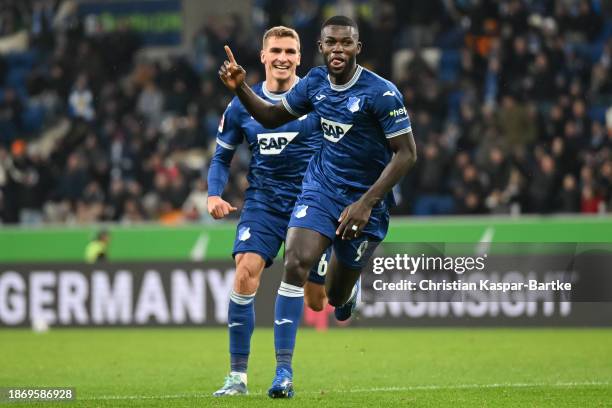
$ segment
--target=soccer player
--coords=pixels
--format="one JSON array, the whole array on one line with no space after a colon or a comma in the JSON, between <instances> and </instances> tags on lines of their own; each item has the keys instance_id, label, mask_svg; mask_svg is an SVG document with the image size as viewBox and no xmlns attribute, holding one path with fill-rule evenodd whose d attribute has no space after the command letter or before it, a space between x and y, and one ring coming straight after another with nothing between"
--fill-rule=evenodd
<instances>
[{"instance_id":1,"label":"soccer player","mask_svg":"<svg viewBox=\"0 0 612 408\"><path fill-rule=\"evenodd\" d=\"M245 82L246 72L237 63L230 49L226 46L229 61L225 61L218 72L223 83L237 95L247 110L264 126L272 128L314 111L320 117L324 138L323 145L310 162L304 177L301 193L294 208L287 233L284 272L281 283L293 294L300 293L310 270L331 243L335 252L330 261L325 284L329 304L336 306L335 315L340 320L349 318L356 301L356 291L352 290L373 251L386 235L389 217L388 207L393 204L391 189L416 162L416 149L407 112L401 94L395 85L357 64L356 59L362 48L357 25L349 17L335 16L324 22L318 45L326 66L315 67L276 104L262 100ZM286 347L293 344L301 314L298 298L278 292L275 309L275 319L293 322L274 329L284 331L278 336ZM270 397L292 397L293 388L290 347L280 354L277 346L277 363L276 376L268 393Z\"/></svg>"},{"instance_id":2,"label":"soccer player","mask_svg":"<svg viewBox=\"0 0 612 408\"><path fill-rule=\"evenodd\" d=\"M235 97L228 106L220 122L217 138L217 147L208 172L209 193L208 202L208 212L216 219L221 219L237 209L221 198L229 173L229 167L236 148L246 138L252 154L248 176L249 185L237 232L233 250L236 266L236 272L228 310L228 321L230 345L231 371L224 384L214 395L223 396L247 394L247 366L250 349L250 341L255 322L254 299L263 270L271 264L285 238L288 223L297 197L301 190L302 179L308 163L314 152L320 148L322 137L319 117L314 113L302 115L273 130L267 129L255 121ZM260 61L265 65L265 81L255 86L254 91L260 97L272 102L280 101L285 93L299 82L295 71L300 62L300 44L298 35L294 30L280 26L269 29L264 35ZM314 266L308 283L298 291L282 283L278 292L302 301L295 307L303 308L304 294L307 303L313 310L322 310L327 302L323 285L327 262L323 254L318 264ZM277 320L274 325L281 328L294 322L285 320ZM275 337L275 343L284 350L282 341Z\"/></svg>"}]
</instances>

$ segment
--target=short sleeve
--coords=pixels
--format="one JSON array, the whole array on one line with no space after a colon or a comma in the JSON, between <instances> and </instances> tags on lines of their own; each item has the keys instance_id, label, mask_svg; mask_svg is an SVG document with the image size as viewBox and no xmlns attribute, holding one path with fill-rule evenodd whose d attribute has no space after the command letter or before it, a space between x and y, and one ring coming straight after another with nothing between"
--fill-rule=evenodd
<instances>
[{"instance_id":1,"label":"short sleeve","mask_svg":"<svg viewBox=\"0 0 612 408\"><path fill-rule=\"evenodd\" d=\"M283 97L282 102L285 109L295 117L300 117L312 111L313 110L313 106L310 100L308 92L309 88L309 84L312 79L312 70L303 78Z\"/></svg>"},{"instance_id":2,"label":"short sleeve","mask_svg":"<svg viewBox=\"0 0 612 408\"><path fill-rule=\"evenodd\" d=\"M387 139L389 139L411 131L411 122L401 94L393 85L378 91L378 93L374 98L374 105L373 107L374 113L380 124Z\"/></svg>"},{"instance_id":3,"label":"short sleeve","mask_svg":"<svg viewBox=\"0 0 612 408\"><path fill-rule=\"evenodd\" d=\"M217 135L217 144L226 149L235 150L237 146L241 144L243 140L243 133L240 124L240 105L238 100L235 97L228 105L220 120Z\"/></svg>"}]
</instances>

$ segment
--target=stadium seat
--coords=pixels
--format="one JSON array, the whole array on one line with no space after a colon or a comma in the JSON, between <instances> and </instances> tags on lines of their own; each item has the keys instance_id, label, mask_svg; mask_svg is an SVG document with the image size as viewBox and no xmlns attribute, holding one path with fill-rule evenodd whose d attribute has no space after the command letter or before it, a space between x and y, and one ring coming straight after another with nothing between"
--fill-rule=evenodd
<instances>
[{"instance_id":1,"label":"stadium seat","mask_svg":"<svg viewBox=\"0 0 612 408\"><path fill-rule=\"evenodd\" d=\"M443 49L455 49L460 48L463 44L465 33L462 28L453 28L451 29L440 33L438 37L435 42L436 46Z\"/></svg>"},{"instance_id":2,"label":"stadium seat","mask_svg":"<svg viewBox=\"0 0 612 408\"><path fill-rule=\"evenodd\" d=\"M6 80L5 85L9 87L18 88L24 88L27 77L30 72L30 68L19 67L17 68L11 68L6 76Z\"/></svg>"},{"instance_id":3,"label":"stadium seat","mask_svg":"<svg viewBox=\"0 0 612 408\"><path fill-rule=\"evenodd\" d=\"M0 120L0 144L6 147L10 146L11 143L16 136L16 131L15 126L11 122Z\"/></svg>"},{"instance_id":4,"label":"stadium seat","mask_svg":"<svg viewBox=\"0 0 612 408\"><path fill-rule=\"evenodd\" d=\"M7 64L12 68L24 68L29 70L34 66L37 61L38 57L38 52L34 50L27 51L16 53L10 53L5 56Z\"/></svg>"},{"instance_id":5,"label":"stadium seat","mask_svg":"<svg viewBox=\"0 0 612 408\"><path fill-rule=\"evenodd\" d=\"M32 133L39 132L42 128L44 122L46 111L44 107L40 105L36 104L31 104L22 112L22 119L23 127L25 132Z\"/></svg>"},{"instance_id":6,"label":"stadium seat","mask_svg":"<svg viewBox=\"0 0 612 408\"><path fill-rule=\"evenodd\" d=\"M460 65L460 52L455 49L453 50L443 50L442 55L440 61L440 66L439 77L441 81L446 82L454 82L457 77L459 71Z\"/></svg>"},{"instance_id":7,"label":"stadium seat","mask_svg":"<svg viewBox=\"0 0 612 408\"><path fill-rule=\"evenodd\" d=\"M601 123L605 123L606 122L605 118L608 107L606 106L593 106L589 111L589 116L591 120L596 121Z\"/></svg>"},{"instance_id":8,"label":"stadium seat","mask_svg":"<svg viewBox=\"0 0 612 408\"><path fill-rule=\"evenodd\" d=\"M457 90L449 93L447 98L448 104L448 110L449 120L453 122L458 122L460 118L460 107L462 98L464 94L461 90Z\"/></svg>"},{"instance_id":9,"label":"stadium seat","mask_svg":"<svg viewBox=\"0 0 612 408\"><path fill-rule=\"evenodd\" d=\"M608 39L612 38L612 20L609 20L605 22L605 23L601 33L598 39L597 38L597 42L602 43L606 42Z\"/></svg>"}]
</instances>

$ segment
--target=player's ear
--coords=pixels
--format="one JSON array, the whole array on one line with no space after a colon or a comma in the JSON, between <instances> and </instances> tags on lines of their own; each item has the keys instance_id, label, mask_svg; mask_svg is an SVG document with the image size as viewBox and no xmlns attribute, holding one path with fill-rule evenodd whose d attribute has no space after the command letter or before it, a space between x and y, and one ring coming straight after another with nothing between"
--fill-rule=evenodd
<instances>
[{"instance_id":1,"label":"player's ear","mask_svg":"<svg viewBox=\"0 0 612 408\"><path fill-rule=\"evenodd\" d=\"M317 41L318 47L318 49L320 53L323 53L322 45L322 41L320 40Z\"/></svg>"},{"instance_id":2,"label":"player's ear","mask_svg":"<svg viewBox=\"0 0 612 408\"><path fill-rule=\"evenodd\" d=\"M260 62L263 64L265 64L265 51L262 49L260 52Z\"/></svg>"},{"instance_id":3,"label":"player's ear","mask_svg":"<svg viewBox=\"0 0 612 408\"><path fill-rule=\"evenodd\" d=\"M359 41L357 41L357 50L356 55L360 54L360 53L362 49L362 43Z\"/></svg>"},{"instance_id":4,"label":"player's ear","mask_svg":"<svg viewBox=\"0 0 612 408\"><path fill-rule=\"evenodd\" d=\"M301 52L298 51L297 56L296 66L299 66L301 63Z\"/></svg>"}]
</instances>

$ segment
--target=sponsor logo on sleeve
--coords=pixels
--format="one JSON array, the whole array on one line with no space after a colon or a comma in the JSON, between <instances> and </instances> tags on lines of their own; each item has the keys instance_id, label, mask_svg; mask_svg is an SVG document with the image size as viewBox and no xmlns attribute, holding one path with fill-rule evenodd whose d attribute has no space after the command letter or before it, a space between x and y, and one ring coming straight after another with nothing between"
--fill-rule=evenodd
<instances>
[{"instance_id":1,"label":"sponsor logo on sleeve","mask_svg":"<svg viewBox=\"0 0 612 408\"><path fill-rule=\"evenodd\" d=\"M407 109L404 107L390 111L389 116L394 117L394 118L399 116L406 115L407 115Z\"/></svg>"}]
</instances>

